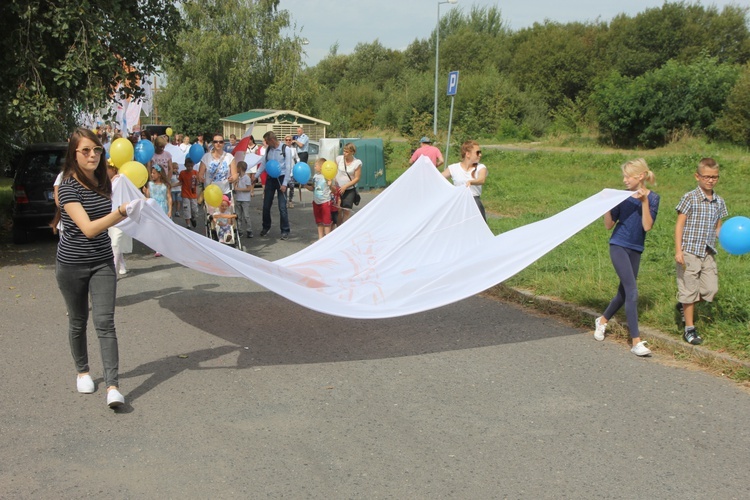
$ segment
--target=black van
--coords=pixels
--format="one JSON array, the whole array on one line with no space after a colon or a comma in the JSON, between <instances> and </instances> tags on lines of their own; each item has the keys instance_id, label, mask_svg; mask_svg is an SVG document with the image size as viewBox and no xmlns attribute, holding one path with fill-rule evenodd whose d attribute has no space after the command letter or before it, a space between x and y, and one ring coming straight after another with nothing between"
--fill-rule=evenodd
<instances>
[{"instance_id":1,"label":"black van","mask_svg":"<svg viewBox=\"0 0 750 500\"><path fill-rule=\"evenodd\" d=\"M51 231L49 225L57 211L54 199L54 182L64 163L68 145L67 143L48 143L30 145L22 153L14 166L15 173L12 188L12 238L14 243L19 244L28 242L29 232L41 229Z\"/></svg>"}]
</instances>

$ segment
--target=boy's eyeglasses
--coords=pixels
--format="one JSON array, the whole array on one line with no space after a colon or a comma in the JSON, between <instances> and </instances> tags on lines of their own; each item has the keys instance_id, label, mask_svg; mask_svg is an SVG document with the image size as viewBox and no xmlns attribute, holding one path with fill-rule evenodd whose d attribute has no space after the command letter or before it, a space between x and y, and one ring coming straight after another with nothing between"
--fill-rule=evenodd
<instances>
[{"instance_id":1,"label":"boy's eyeglasses","mask_svg":"<svg viewBox=\"0 0 750 500\"><path fill-rule=\"evenodd\" d=\"M719 179L719 175L705 175L699 174L700 177L704 180L711 181L709 180L718 181Z\"/></svg>"},{"instance_id":2,"label":"boy's eyeglasses","mask_svg":"<svg viewBox=\"0 0 750 500\"><path fill-rule=\"evenodd\" d=\"M98 147L90 148L82 148L76 151L82 154L87 157L91 155L92 151L95 155L99 156L104 152L104 148L102 147L96 146Z\"/></svg>"}]
</instances>

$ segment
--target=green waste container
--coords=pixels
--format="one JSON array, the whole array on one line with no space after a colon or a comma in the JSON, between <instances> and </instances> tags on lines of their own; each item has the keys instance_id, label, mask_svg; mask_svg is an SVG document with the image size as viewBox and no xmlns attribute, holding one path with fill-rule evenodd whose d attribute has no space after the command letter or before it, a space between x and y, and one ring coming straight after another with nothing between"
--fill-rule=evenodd
<instances>
[{"instance_id":1,"label":"green waste container","mask_svg":"<svg viewBox=\"0 0 750 500\"><path fill-rule=\"evenodd\" d=\"M339 154L343 154L343 146L350 142L354 144L357 149L355 157L362 161L362 173L357 187L364 189L373 189L386 187L386 179L382 139L341 139L339 145Z\"/></svg>"}]
</instances>

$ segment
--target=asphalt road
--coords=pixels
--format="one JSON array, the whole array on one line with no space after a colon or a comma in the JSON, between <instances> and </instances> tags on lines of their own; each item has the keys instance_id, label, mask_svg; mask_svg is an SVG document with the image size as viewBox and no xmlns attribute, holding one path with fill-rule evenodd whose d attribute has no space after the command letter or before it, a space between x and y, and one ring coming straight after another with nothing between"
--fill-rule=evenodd
<instances>
[{"instance_id":1,"label":"asphalt road","mask_svg":"<svg viewBox=\"0 0 750 500\"><path fill-rule=\"evenodd\" d=\"M641 360L615 341L595 342L590 334L482 295L426 313L396 319L361 321L336 318L309 311L246 280L218 278L183 268L139 245L127 259L131 272L119 282L116 316L121 356L121 389L128 403L116 412L106 407L97 341L90 335L91 367L99 390L93 395L78 395L67 341L65 309L54 279L54 240L43 238L28 246L2 245L0 276L3 318L0 399L0 498L402 498L406 499L561 498L750 498L749 394L730 381L653 358ZM248 251L275 260L306 246L316 236L309 204L292 208L292 239L279 241L277 213L271 237L249 240Z\"/></svg>"}]
</instances>

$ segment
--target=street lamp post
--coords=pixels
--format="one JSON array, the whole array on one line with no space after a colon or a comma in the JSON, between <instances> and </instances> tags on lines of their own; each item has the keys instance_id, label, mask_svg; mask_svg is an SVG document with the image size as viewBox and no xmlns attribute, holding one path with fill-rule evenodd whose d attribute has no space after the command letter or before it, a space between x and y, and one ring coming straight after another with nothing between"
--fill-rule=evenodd
<instances>
[{"instance_id":1,"label":"street lamp post","mask_svg":"<svg viewBox=\"0 0 750 500\"><path fill-rule=\"evenodd\" d=\"M438 1L437 6L437 15L436 38L436 59L435 70L434 101L433 124L433 132L436 137L437 135L437 121L438 99L438 83L439 61L439 39L440 17L440 4L456 4L458 0L446 0L444 1Z\"/></svg>"}]
</instances>

